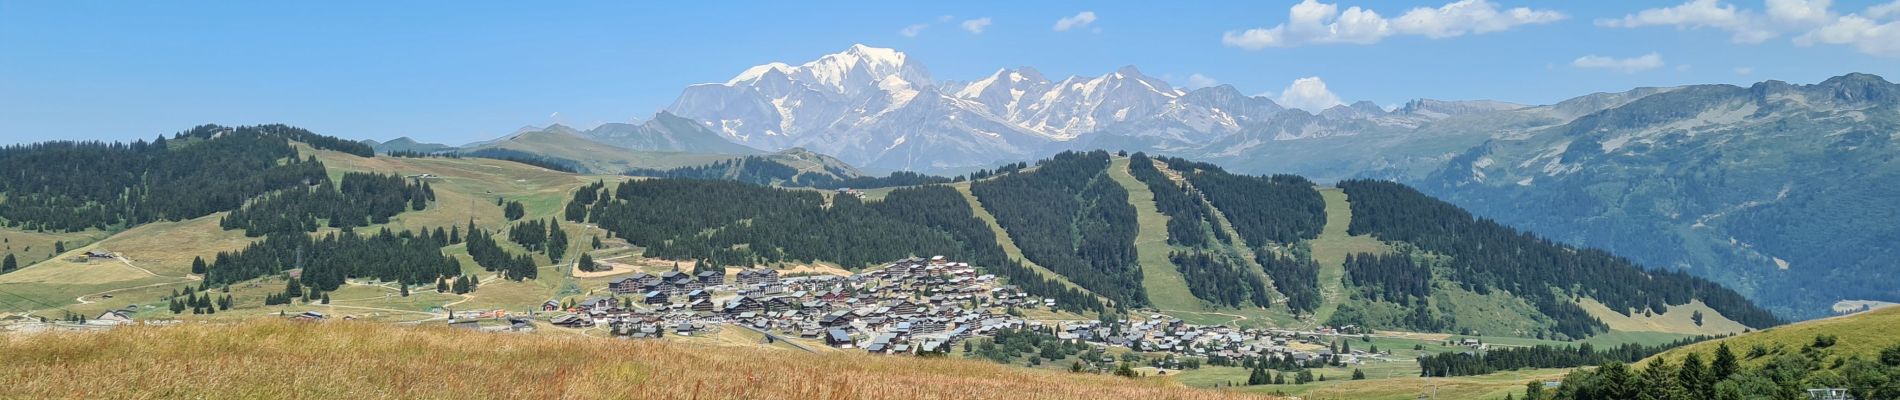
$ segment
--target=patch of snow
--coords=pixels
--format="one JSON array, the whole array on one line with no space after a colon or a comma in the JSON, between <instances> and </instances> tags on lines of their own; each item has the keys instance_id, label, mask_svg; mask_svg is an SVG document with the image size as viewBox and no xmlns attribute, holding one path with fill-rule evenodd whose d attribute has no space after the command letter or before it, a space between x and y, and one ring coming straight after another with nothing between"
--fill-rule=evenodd
<instances>
[{"instance_id":1,"label":"patch of snow","mask_svg":"<svg viewBox=\"0 0 1900 400\"><path fill-rule=\"evenodd\" d=\"M747 69L737 76L726 82L726 86L734 86L738 84L756 79L764 75L767 71L776 70L780 72L789 74L792 67L787 64L779 62L772 62L767 64L755 66Z\"/></svg>"}]
</instances>

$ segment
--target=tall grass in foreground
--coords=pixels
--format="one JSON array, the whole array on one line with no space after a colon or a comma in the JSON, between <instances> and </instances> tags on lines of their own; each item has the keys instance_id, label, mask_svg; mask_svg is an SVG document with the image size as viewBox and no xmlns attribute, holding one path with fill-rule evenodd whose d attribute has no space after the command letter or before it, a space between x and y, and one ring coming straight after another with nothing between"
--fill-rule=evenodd
<instances>
[{"instance_id":1,"label":"tall grass in foreground","mask_svg":"<svg viewBox=\"0 0 1900 400\"><path fill-rule=\"evenodd\" d=\"M0 398L376 398L743 399L1215 399L1258 398L1236 393L1185 388L1166 381L1028 370L975 361L841 354L819 355L784 351L543 335L488 334L440 327L412 328L353 322L309 323L260 320L233 325L199 324L165 327L126 327L105 332L0 336Z\"/></svg>"}]
</instances>

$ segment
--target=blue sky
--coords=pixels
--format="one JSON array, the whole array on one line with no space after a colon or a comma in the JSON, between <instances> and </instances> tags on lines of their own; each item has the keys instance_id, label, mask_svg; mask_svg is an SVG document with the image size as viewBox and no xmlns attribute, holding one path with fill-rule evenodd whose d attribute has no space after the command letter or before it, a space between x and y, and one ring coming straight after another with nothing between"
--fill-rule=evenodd
<instances>
[{"instance_id":1,"label":"blue sky","mask_svg":"<svg viewBox=\"0 0 1900 400\"><path fill-rule=\"evenodd\" d=\"M401 136L457 144L495 137L525 125L558 122L581 126L645 118L669 104L687 84L724 81L749 66L775 61L798 64L859 43L903 50L940 80L976 80L1000 67L1033 66L1051 77L1104 74L1126 64L1184 87L1195 74L1249 93L1281 97L1297 79L1312 77L1296 101L1330 93L1347 102L1366 100L1389 106L1414 98L1489 99L1540 104L1598 91L1699 83L1745 84L1771 78L1805 84L1853 71L1900 77L1900 0L1819 2L1785 1L1598 2L1466 1L1342 1L1338 3L1249 2L1158 7L1153 2L813 2L636 4L613 2L548 5L522 2L0 2L0 144L48 140L148 138L202 124L287 123L342 137L387 139ZM988 17L979 34L963 25ZM1293 20L1292 10L1306 10L1315 17Z\"/></svg>"}]
</instances>

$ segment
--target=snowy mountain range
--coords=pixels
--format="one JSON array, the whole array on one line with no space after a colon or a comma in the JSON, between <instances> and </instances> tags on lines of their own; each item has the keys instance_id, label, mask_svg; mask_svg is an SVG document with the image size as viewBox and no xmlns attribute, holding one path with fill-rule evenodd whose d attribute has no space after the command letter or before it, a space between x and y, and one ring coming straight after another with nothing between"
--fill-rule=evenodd
<instances>
[{"instance_id":1,"label":"snowy mountain range","mask_svg":"<svg viewBox=\"0 0 1900 400\"><path fill-rule=\"evenodd\" d=\"M831 155L868 169L954 172L1044 156L1061 150L1100 147L1111 142L1119 148L1195 154L1229 154L1272 142L1359 133L1365 125L1410 129L1431 121L1464 115L1525 107L1504 102L1419 100L1390 112L1369 102L1338 106L1316 114L1279 105L1265 96L1249 96L1228 85L1186 90L1145 74L1131 66L1098 76L1072 76L1053 81L1033 68L1000 69L989 76L969 81L937 81L922 64L893 49L856 45L796 66L775 62L748 68L727 82L692 85L664 112L697 121L730 141L767 152L800 146Z\"/></svg>"}]
</instances>

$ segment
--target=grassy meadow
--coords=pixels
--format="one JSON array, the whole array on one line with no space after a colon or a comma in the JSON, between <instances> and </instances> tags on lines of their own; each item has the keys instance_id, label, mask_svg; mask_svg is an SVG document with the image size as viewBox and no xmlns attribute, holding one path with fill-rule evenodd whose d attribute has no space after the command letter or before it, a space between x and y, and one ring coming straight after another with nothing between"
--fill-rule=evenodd
<instances>
[{"instance_id":1,"label":"grassy meadow","mask_svg":"<svg viewBox=\"0 0 1900 400\"><path fill-rule=\"evenodd\" d=\"M1192 389L1165 378L1128 379L1103 375L1028 370L981 361L772 351L748 347L704 346L652 341L630 341L555 334L487 334L441 327L399 327L382 324L345 322L305 323L263 319L236 324L189 323L175 326L136 326L102 332L17 335L0 338L0 387L7 387L7 395L32 398L414 398L437 399L497 398L784 399L1233 399L1268 398L1258 394Z\"/></svg>"}]
</instances>

